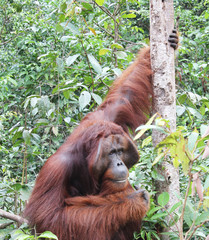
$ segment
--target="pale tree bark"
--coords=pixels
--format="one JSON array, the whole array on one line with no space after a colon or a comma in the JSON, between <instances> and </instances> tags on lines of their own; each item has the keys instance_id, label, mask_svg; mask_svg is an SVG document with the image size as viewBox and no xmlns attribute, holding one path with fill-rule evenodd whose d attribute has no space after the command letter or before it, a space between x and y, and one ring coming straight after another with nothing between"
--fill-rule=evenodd
<instances>
[{"instance_id":1,"label":"pale tree bark","mask_svg":"<svg viewBox=\"0 0 209 240\"><path fill-rule=\"evenodd\" d=\"M174 27L174 17L173 0L150 0L150 41L151 63L152 69L154 74L153 79L153 83L154 97L153 106L154 112L158 112L163 118L168 120L172 131L175 131L176 127L176 115L175 80L174 57L174 49L170 45L168 41L169 34L171 34ZM165 181L157 181L156 185L158 192L168 192L170 196L170 200L167 206L169 208L179 201L175 194L180 194L179 187L179 176L178 171L170 162L165 160L162 165L159 166L159 172L165 177ZM165 138L165 135L157 131L153 131L153 142L155 146L161 141ZM172 229L172 231L177 231L177 227L175 225ZM170 239L166 236L161 239Z\"/></svg>"}]
</instances>

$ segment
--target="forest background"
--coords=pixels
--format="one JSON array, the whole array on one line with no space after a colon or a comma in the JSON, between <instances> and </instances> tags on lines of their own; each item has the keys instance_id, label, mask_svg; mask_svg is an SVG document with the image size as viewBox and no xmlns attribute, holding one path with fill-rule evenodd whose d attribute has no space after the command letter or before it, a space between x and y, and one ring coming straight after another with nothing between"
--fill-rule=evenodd
<instances>
[{"instance_id":1,"label":"forest background","mask_svg":"<svg viewBox=\"0 0 209 240\"><path fill-rule=\"evenodd\" d=\"M21 215L25 202L29 196L38 172L48 157L53 154L86 114L94 109L101 103L114 79L132 62L138 50L149 43L149 0L119 0L75 1L41 0L37 1L29 0L1 0L0 5L0 167L0 208L8 212ZM141 157L139 162L130 172L130 181L134 184L139 184L151 194L151 207L144 222L140 235L135 235L135 238L150 239L161 239L159 233L165 227L171 226L181 217L180 213L184 210L183 221L185 239L205 239L209 234L209 154L206 145L208 140L209 110L209 0L175 0L174 4L176 24L180 34L180 44L176 56L177 118L177 128L176 143L181 141L180 152L183 160L176 164L180 171L180 192L179 201L173 209L167 210L165 206L169 200L169 196L165 193L155 201L156 190L154 182L158 180L165 181L164 177L157 172L157 165L164 156L152 146L151 129L138 142ZM5 218L0 218L0 239L30 239L37 238L29 233L26 225L21 226L22 232L14 230L18 227L13 221ZM167 221L167 215L175 211L175 215L172 223ZM189 148L191 158L186 158L185 146ZM179 239L177 235L171 234L169 239ZM169 142L164 142L164 146L168 148ZM20 234L22 238L16 236ZM185 195L186 201L184 206Z\"/></svg>"}]
</instances>

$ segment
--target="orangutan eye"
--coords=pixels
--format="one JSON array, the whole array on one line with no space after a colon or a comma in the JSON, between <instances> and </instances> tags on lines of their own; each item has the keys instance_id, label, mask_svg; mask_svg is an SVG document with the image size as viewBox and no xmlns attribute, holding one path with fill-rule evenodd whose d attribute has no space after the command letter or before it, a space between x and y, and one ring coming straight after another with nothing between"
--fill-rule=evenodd
<instances>
[{"instance_id":1,"label":"orangutan eye","mask_svg":"<svg viewBox=\"0 0 209 240\"><path fill-rule=\"evenodd\" d=\"M121 149L118 149L117 153L119 154L117 155L122 155L124 151L124 149L122 147Z\"/></svg>"},{"instance_id":2,"label":"orangutan eye","mask_svg":"<svg viewBox=\"0 0 209 240\"><path fill-rule=\"evenodd\" d=\"M116 149L112 149L109 153L109 155L112 155L116 153L117 152Z\"/></svg>"}]
</instances>

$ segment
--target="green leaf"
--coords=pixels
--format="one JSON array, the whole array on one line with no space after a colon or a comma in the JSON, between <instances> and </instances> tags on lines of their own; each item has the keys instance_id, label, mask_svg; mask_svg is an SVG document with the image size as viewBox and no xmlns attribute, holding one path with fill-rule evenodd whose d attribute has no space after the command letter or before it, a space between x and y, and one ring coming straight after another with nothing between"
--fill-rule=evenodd
<instances>
[{"instance_id":1,"label":"green leaf","mask_svg":"<svg viewBox=\"0 0 209 240\"><path fill-rule=\"evenodd\" d=\"M199 225L200 224L206 220L209 220L209 211L205 212L204 212L197 217L195 221L195 225Z\"/></svg>"},{"instance_id":2,"label":"green leaf","mask_svg":"<svg viewBox=\"0 0 209 240\"><path fill-rule=\"evenodd\" d=\"M71 23L69 22L64 22L60 24L64 29L69 29L71 31L73 35L79 35L80 33L78 27L77 27Z\"/></svg>"},{"instance_id":3,"label":"green leaf","mask_svg":"<svg viewBox=\"0 0 209 240\"><path fill-rule=\"evenodd\" d=\"M49 123L50 122L46 119L38 119L36 123L36 124L41 125L48 125Z\"/></svg>"},{"instance_id":4,"label":"green leaf","mask_svg":"<svg viewBox=\"0 0 209 240\"><path fill-rule=\"evenodd\" d=\"M153 213L163 208L160 206L156 206L158 207L155 207L151 209L147 212L147 216L150 217L152 214L153 216Z\"/></svg>"},{"instance_id":5,"label":"green leaf","mask_svg":"<svg viewBox=\"0 0 209 240\"><path fill-rule=\"evenodd\" d=\"M137 134L134 139L135 140L139 139L146 131L147 130L151 128L145 128L147 127L144 128L140 128L143 126L139 127L134 131L142 130L138 133ZM154 114L144 126L148 126L146 127L150 126L154 120L157 115L157 114L158 113Z\"/></svg>"},{"instance_id":6,"label":"green leaf","mask_svg":"<svg viewBox=\"0 0 209 240\"><path fill-rule=\"evenodd\" d=\"M81 55L79 54L75 54L75 55L67 57L66 60L66 65L69 66L73 64L78 57L79 56Z\"/></svg>"},{"instance_id":7,"label":"green leaf","mask_svg":"<svg viewBox=\"0 0 209 240\"><path fill-rule=\"evenodd\" d=\"M169 209L171 210L168 210L170 214L171 213L174 212L177 208L181 206L182 202L180 201L176 203Z\"/></svg>"},{"instance_id":8,"label":"green leaf","mask_svg":"<svg viewBox=\"0 0 209 240\"><path fill-rule=\"evenodd\" d=\"M159 195L158 199L158 203L159 205L164 207L169 201L169 196L168 192L163 192L163 193Z\"/></svg>"},{"instance_id":9,"label":"green leaf","mask_svg":"<svg viewBox=\"0 0 209 240\"><path fill-rule=\"evenodd\" d=\"M193 132L192 132L188 138L188 147L190 151L193 151L194 148L199 135L199 133L195 131Z\"/></svg>"},{"instance_id":10,"label":"green leaf","mask_svg":"<svg viewBox=\"0 0 209 240\"><path fill-rule=\"evenodd\" d=\"M55 27L57 32L62 32L64 29L63 28L60 24L56 24L56 26Z\"/></svg>"},{"instance_id":11,"label":"green leaf","mask_svg":"<svg viewBox=\"0 0 209 240\"><path fill-rule=\"evenodd\" d=\"M91 93L92 96L96 103L99 105L102 103L102 98L98 95L94 93Z\"/></svg>"},{"instance_id":12,"label":"green leaf","mask_svg":"<svg viewBox=\"0 0 209 240\"><path fill-rule=\"evenodd\" d=\"M158 213L152 216L151 219L151 220L155 220L166 216L169 215L165 212L161 213Z\"/></svg>"},{"instance_id":13,"label":"green leaf","mask_svg":"<svg viewBox=\"0 0 209 240\"><path fill-rule=\"evenodd\" d=\"M22 188L20 190L20 196L21 200L25 201L29 199L31 192L27 186L22 186Z\"/></svg>"},{"instance_id":14,"label":"green leaf","mask_svg":"<svg viewBox=\"0 0 209 240\"><path fill-rule=\"evenodd\" d=\"M149 232L145 235L147 235L147 240L151 240L151 232Z\"/></svg>"},{"instance_id":15,"label":"green leaf","mask_svg":"<svg viewBox=\"0 0 209 240\"><path fill-rule=\"evenodd\" d=\"M70 117L66 117L65 119L64 117L64 121L69 124L71 122L71 118Z\"/></svg>"},{"instance_id":16,"label":"green leaf","mask_svg":"<svg viewBox=\"0 0 209 240\"><path fill-rule=\"evenodd\" d=\"M29 144L30 142L30 134L28 130L24 130L22 135L23 135L24 140L26 144Z\"/></svg>"},{"instance_id":17,"label":"green leaf","mask_svg":"<svg viewBox=\"0 0 209 240\"><path fill-rule=\"evenodd\" d=\"M102 6L103 5L105 0L95 0L96 3L100 6Z\"/></svg>"},{"instance_id":18,"label":"green leaf","mask_svg":"<svg viewBox=\"0 0 209 240\"><path fill-rule=\"evenodd\" d=\"M93 68L98 74L102 73L102 69L99 63L95 58L93 58L95 57L90 54L88 54L88 58Z\"/></svg>"},{"instance_id":19,"label":"green leaf","mask_svg":"<svg viewBox=\"0 0 209 240\"><path fill-rule=\"evenodd\" d=\"M209 130L209 126L208 126L204 124L203 123L200 127L200 129L201 137L205 137L203 136L207 135L207 133Z\"/></svg>"},{"instance_id":20,"label":"green leaf","mask_svg":"<svg viewBox=\"0 0 209 240\"><path fill-rule=\"evenodd\" d=\"M39 236L38 235L38 239L43 238L53 239L58 240L57 236L51 232L49 231L47 231L43 233Z\"/></svg>"},{"instance_id":21,"label":"green leaf","mask_svg":"<svg viewBox=\"0 0 209 240\"><path fill-rule=\"evenodd\" d=\"M58 71L61 75L64 70L64 61L60 58L56 58L56 62Z\"/></svg>"},{"instance_id":22,"label":"green leaf","mask_svg":"<svg viewBox=\"0 0 209 240\"><path fill-rule=\"evenodd\" d=\"M187 108L192 115L196 117L200 120L202 119L202 116L196 109L189 107Z\"/></svg>"},{"instance_id":23,"label":"green leaf","mask_svg":"<svg viewBox=\"0 0 209 240\"><path fill-rule=\"evenodd\" d=\"M99 52L99 56L101 56L106 54L111 51L109 50L111 49L104 48L102 49L100 49Z\"/></svg>"},{"instance_id":24,"label":"green leaf","mask_svg":"<svg viewBox=\"0 0 209 240\"><path fill-rule=\"evenodd\" d=\"M134 140L136 140L140 138L146 131L152 129L160 131L166 134L167 134L164 129L164 128L154 125L143 125L139 127L136 129L136 131L144 129L142 130L144 131L140 131L134 138Z\"/></svg>"},{"instance_id":25,"label":"green leaf","mask_svg":"<svg viewBox=\"0 0 209 240\"><path fill-rule=\"evenodd\" d=\"M122 72L119 68L116 68L112 69L114 73L116 76L120 76L122 73Z\"/></svg>"},{"instance_id":26,"label":"green leaf","mask_svg":"<svg viewBox=\"0 0 209 240\"><path fill-rule=\"evenodd\" d=\"M65 2L60 5L60 10L61 12L65 12L67 8L67 4Z\"/></svg>"},{"instance_id":27,"label":"green leaf","mask_svg":"<svg viewBox=\"0 0 209 240\"><path fill-rule=\"evenodd\" d=\"M7 80L10 82L15 86L17 86L18 85L16 81L14 79L10 78Z\"/></svg>"},{"instance_id":28,"label":"green leaf","mask_svg":"<svg viewBox=\"0 0 209 240\"><path fill-rule=\"evenodd\" d=\"M158 234L152 231L151 234L158 240L160 240L159 236L157 235Z\"/></svg>"},{"instance_id":29,"label":"green leaf","mask_svg":"<svg viewBox=\"0 0 209 240\"><path fill-rule=\"evenodd\" d=\"M56 126L54 126L53 125L52 130L55 136L58 136L58 127Z\"/></svg>"},{"instance_id":30,"label":"green leaf","mask_svg":"<svg viewBox=\"0 0 209 240\"><path fill-rule=\"evenodd\" d=\"M24 240L33 239L34 237L27 234L22 234L18 236L16 236L18 237L14 239L16 240Z\"/></svg>"},{"instance_id":31,"label":"green leaf","mask_svg":"<svg viewBox=\"0 0 209 240\"><path fill-rule=\"evenodd\" d=\"M194 204L191 204L188 200L187 203L184 214L184 219L187 225L190 226L192 225L192 223L196 217L195 215L195 211L193 205Z\"/></svg>"},{"instance_id":32,"label":"green leaf","mask_svg":"<svg viewBox=\"0 0 209 240\"><path fill-rule=\"evenodd\" d=\"M122 18L136 18L136 14L131 13L129 14L124 14L123 13Z\"/></svg>"},{"instance_id":33,"label":"green leaf","mask_svg":"<svg viewBox=\"0 0 209 240\"><path fill-rule=\"evenodd\" d=\"M65 91L63 91L63 94L66 99L69 99L71 95L71 91L69 90Z\"/></svg>"},{"instance_id":34,"label":"green leaf","mask_svg":"<svg viewBox=\"0 0 209 240\"><path fill-rule=\"evenodd\" d=\"M113 43L111 46L112 49L115 48L119 49L123 49L123 46L117 43Z\"/></svg>"},{"instance_id":35,"label":"green leaf","mask_svg":"<svg viewBox=\"0 0 209 240\"><path fill-rule=\"evenodd\" d=\"M35 107L38 101L38 98L35 97L30 99L30 103L33 108Z\"/></svg>"},{"instance_id":36,"label":"green leaf","mask_svg":"<svg viewBox=\"0 0 209 240\"><path fill-rule=\"evenodd\" d=\"M81 4L85 9L89 10L93 10L93 7L91 6L92 5L85 2L82 2Z\"/></svg>"},{"instance_id":37,"label":"green leaf","mask_svg":"<svg viewBox=\"0 0 209 240\"><path fill-rule=\"evenodd\" d=\"M176 108L176 112L178 117L182 115L186 110L185 106L181 106L177 105Z\"/></svg>"},{"instance_id":38,"label":"green leaf","mask_svg":"<svg viewBox=\"0 0 209 240\"><path fill-rule=\"evenodd\" d=\"M71 40L71 36L62 36L60 40L60 41L65 42L69 40L70 38Z\"/></svg>"},{"instance_id":39,"label":"green leaf","mask_svg":"<svg viewBox=\"0 0 209 240\"><path fill-rule=\"evenodd\" d=\"M118 59L126 59L127 57L127 56L126 52L122 51L119 51L115 52L115 54L116 55Z\"/></svg>"},{"instance_id":40,"label":"green leaf","mask_svg":"<svg viewBox=\"0 0 209 240\"><path fill-rule=\"evenodd\" d=\"M167 153L163 152L159 154L157 155L159 156L157 156L152 164L152 166L153 166L159 162L165 155Z\"/></svg>"},{"instance_id":41,"label":"green leaf","mask_svg":"<svg viewBox=\"0 0 209 240\"><path fill-rule=\"evenodd\" d=\"M149 136L143 140L142 144L142 148L144 148L144 147L149 145L152 141L152 136Z\"/></svg>"},{"instance_id":42,"label":"green leaf","mask_svg":"<svg viewBox=\"0 0 209 240\"><path fill-rule=\"evenodd\" d=\"M204 185L204 190L207 190L209 187L209 174L206 178ZM209 171L208 170L208 172L209 172Z\"/></svg>"},{"instance_id":43,"label":"green leaf","mask_svg":"<svg viewBox=\"0 0 209 240\"><path fill-rule=\"evenodd\" d=\"M89 92L85 91L83 91L80 96L79 99L79 103L81 110L82 110L89 104L91 100L91 96Z\"/></svg>"}]
</instances>

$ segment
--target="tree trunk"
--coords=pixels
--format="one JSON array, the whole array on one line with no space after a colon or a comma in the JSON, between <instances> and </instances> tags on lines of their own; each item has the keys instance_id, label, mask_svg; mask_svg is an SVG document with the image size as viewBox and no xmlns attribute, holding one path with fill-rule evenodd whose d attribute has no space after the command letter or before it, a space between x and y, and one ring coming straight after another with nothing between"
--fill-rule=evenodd
<instances>
[{"instance_id":1,"label":"tree trunk","mask_svg":"<svg viewBox=\"0 0 209 240\"><path fill-rule=\"evenodd\" d=\"M174 49L169 45L168 38L174 28L174 17L173 0L150 0L150 41L151 63L152 69L154 74L153 79L154 98L153 105L154 112L158 112L163 118L169 120L169 124L173 132L176 128L176 109L175 86L174 52ZM159 192L168 192L170 196L170 200L167 206L169 208L179 201L175 194L180 194L179 187L179 177L178 170L174 168L173 164L165 160L162 165L159 166L159 173L165 177L165 181L157 181L156 188ZM157 131L153 131L153 142L155 146L161 141L165 138L165 135ZM172 231L177 231L176 227L172 227ZM169 239L168 235L161 238L164 239Z\"/></svg>"}]
</instances>

